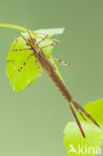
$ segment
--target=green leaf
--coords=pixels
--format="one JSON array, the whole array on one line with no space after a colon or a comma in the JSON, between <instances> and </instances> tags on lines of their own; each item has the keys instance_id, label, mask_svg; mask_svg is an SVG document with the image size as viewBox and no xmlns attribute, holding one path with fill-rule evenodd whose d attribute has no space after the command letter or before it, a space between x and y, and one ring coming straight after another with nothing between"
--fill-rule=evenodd
<instances>
[{"instance_id":1,"label":"green leaf","mask_svg":"<svg viewBox=\"0 0 103 156\"><path fill-rule=\"evenodd\" d=\"M103 135L101 130L93 125L88 123L87 124L83 122L82 125L86 135L86 139L83 138L78 128L74 122L69 122L66 126L64 133L64 144L66 147L67 152L68 156L87 155L86 156L90 155L88 156L90 156L98 154L102 151L101 150L99 146L101 146L102 142ZM73 148L75 149L75 152L70 150ZM80 150L81 149L83 150Z\"/></svg>"},{"instance_id":2,"label":"green leaf","mask_svg":"<svg viewBox=\"0 0 103 156\"><path fill-rule=\"evenodd\" d=\"M83 155L90 156L98 154L102 153L101 152L101 147L103 140L103 112L102 114L103 108L103 100L98 100L95 102L89 102L85 107L85 108L95 119L100 125L100 128L97 127L93 124L87 119L86 118L87 122L83 122L83 120L79 115L79 118L81 121L82 126L84 130L86 137L86 139L83 138L78 127L75 122L71 122L67 123L67 124L64 131L64 144L66 147L67 152L68 156L72 156ZM74 148L74 152L70 150L73 148ZM81 151L79 150L82 149Z\"/></svg>"},{"instance_id":3,"label":"green leaf","mask_svg":"<svg viewBox=\"0 0 103 156\"><path fill-rule=\"evenodd\" d=\"M25 66L23 66L23 65L25 61L32 52L32 50L14 51L12 50L15 49L20 49L29 48L31 47L27 46L24 39L21 38L23 37L19 37L12 43L9 54L8 53L7 62L8 62L6 71L7 75L10 80L11 85L12 85L14 90L17 91L19 91L26 88L28 86L26 85L32 84L36 81L40 74L40 70L41 72L43 70L39 62L38 63L40 69L38 67L36 63L35 64L35 60L34 56L31 56L29 60L27 62ZM53 50L53 46L51 46L47 48L43 48L43 51L48 58L54 65L56 69L57 74L59 75L61 79L63 79L62 78L54 61L51 57L50 59L52 48ZM51 44L54 41L51 39L45 39L40 45L40 47ZM26 38L28 38L28 34L27 33L23 34ZM22 66L22 70L19 72L18 73L17 69L21 69ZM40 38L36 38L38 42L40 39ZM51 31L52 33L52 30Z\"/></svg>"},{"instance_id":4,"label":"green leaf","mask_svg":"<svg viewBox=\"0 0 103 156\"><path fill-rule=\"evenodd\" d=\"M62 34L64 32L64 28L52 28L50 29L40 29L33 32L38 33L42 33L40 34L44 33L42 34L48 34L49 36L50 37L55 35Z\"/></svg>"},{"instance_id":5,"label":"green leaf","mask_svg":"<svg viewBox=\"0 0 103 156\"><path fill-rule=\"evenodd\" d=\"M103 124L103 99L100 99L94 102L90 102L87 104L86 104L84 108L86 109L84 110L87 110L95 119L99 124ZM85 119L89 122L91 121L87 118ZM80 120L84 120L80 117L79 115Z\"/></svg>"}]
</instances>

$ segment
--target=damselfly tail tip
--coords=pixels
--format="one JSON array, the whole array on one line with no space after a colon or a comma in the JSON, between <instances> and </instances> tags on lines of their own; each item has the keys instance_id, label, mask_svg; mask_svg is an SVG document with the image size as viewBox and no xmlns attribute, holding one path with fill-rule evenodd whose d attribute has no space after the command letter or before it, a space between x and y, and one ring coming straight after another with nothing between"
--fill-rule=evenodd
<instances>
[{"instance_id":1,"label":"damselfly tail tip","mask_svg":"<svg viewBox=\"0 0 103 156\"><path fill-rule=\"evenodd\" d=\"M85 138L85 134L81 124L79 120L73 107L70 102L69 105L69 106L73 115L76 122L78 126L83 137L84 138Z\"/></svg>"},{"instance_id":2,"label":"damselfly tail tip","mask_svg":"<svg viewBox=\"0 0 103 156\"><path fill-rule=\"evenodd\" d=\"M82 135L84 139L86 138L85 133L83 131Z\"/></svg>"},{"instance_id":3,"label":"damselfly tail tip","mask_svg":"<svg viewBox=\"0 0 103 156\"><path fill-rule=\"evenodd\" d=\"M78 112L78 110L82 112L84 115L88 117L88 119L90 119L97 127L101 127L100 126L97 122L86 110L73 99L71 100L73 101L71 101L74 106L77 110Z\"/></svg>"},{"instance_id":4,"label":"damselfly tail tip","mask_svg":"<svg viewBox=\"0 0 103 156\"><path fill-rule=\"evenodd\" d=\"M95 125L100 128L100 126L95 120Z\"/></svg>"},{"instance_id":5,"label":"damselfly tail tip","mask_svg":"<svg viewBox=\"0 0 103 156\"><path fill-rule=\"evenodd\" d=\"M79 124L77 123L78 126L82 135L84 139L86 138L85 133L80 122Z\"/></svg>"}]
</instances>

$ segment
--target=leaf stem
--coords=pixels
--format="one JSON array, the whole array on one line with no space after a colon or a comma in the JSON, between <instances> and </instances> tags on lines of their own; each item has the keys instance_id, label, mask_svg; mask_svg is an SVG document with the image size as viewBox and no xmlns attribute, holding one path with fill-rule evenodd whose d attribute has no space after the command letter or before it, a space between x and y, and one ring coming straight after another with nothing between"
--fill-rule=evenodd
<instances>
[{"instance_id":1,"label":"leaf stem","mask_svg":"<svg viewBox=\"0 0 103 156\"><path fill-rule=\"evenodd\" d=\"M19 30L26 32L27 32L27 29L16 25L10 24L0 23L0 27L4 27L11 28ZM29 30L30 33L36 37L38 37L33 31Z\"/></svg>"}]
</instances>

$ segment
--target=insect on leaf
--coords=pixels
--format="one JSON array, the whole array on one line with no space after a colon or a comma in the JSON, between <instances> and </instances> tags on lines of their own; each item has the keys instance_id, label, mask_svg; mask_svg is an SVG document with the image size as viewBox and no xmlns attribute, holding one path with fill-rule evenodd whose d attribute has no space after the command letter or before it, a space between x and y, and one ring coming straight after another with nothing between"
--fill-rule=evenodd
<instances>
[{"instance_id":1,"label":"insect on leaf","mask_svg":"<svg viewBox=\"0 0 103 156\"><path fill-rule=\"evenodd\" d=\"M26 85L32 84L36 81L39 76L40 74L41 76L41 71L43 70L39 63L40 62L35 63L35 59L34 56L31 56L29 60L27 62L25 66L23 66L23 65L25 61L32 52L32 50L24 50L23 49L28 48L30 48L30 47L26 45L25 40L22 39L22 37L18 37L12 44L10 48L10 50L7 59L7 66L6 71L7 75L10 80L11 85L12 85L14 90L17 91L19 91L26 88L28 86ZM54 65L56 69L57 74L59 75L61 79L63 79L62 78L54 61L51 57L50 59L52 48L53 50L53 46L46 48L43 49L43 51L48 58ZM53 42L52 39L45 39L40 45L40 47L51 44ZM21 49L23 50L22 51L13 51L13 49ZM19 68L23 67L20 71L19 73L17 70L17 69L21 69ZM28 36L25 32L25 37L29 37ZM41 38L37 38L37 41L41 40L39 39ZM52 35L54 35L54 28L53 31ZM45 32L40 32L43 33ZM39 68L37 67L39 66ZM52 32L52 29L51 30ZM37 65L38 63L38 66Z\"/></svg>"}]
</instances>

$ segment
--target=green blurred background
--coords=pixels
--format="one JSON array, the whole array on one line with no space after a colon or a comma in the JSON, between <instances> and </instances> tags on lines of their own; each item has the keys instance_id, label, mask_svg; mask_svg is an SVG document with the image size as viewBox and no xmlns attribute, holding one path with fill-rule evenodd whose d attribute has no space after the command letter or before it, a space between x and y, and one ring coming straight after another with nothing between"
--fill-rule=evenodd
<instances>
[{"instance_id":1,"label":"green blurred background","mask_svg":"<svg viewBox=\"0 0 103 156\"><path fill-rule=\"evenodd\" d=\"M31 0L27 1L23 0L0 0L0 23L8 23L18 25L23 27L27 26L31 29L34 30L42 28L50 28L65 27L65 33L57 38L63 41L61 44L56 46L53 51L53 56L69 62L73 65L69 66L71 67L59 66L59 68L66 85L74 97L81 105L85 105L88 101L94 101L103 97L103 27L103 0L96 1L98 0L53 0ZM4 28L0 28L0 155L3 156L50 156L66 156L66 152L63 143L63 131L65 126L67 122L73 120L72 115L64 98L60 94L56 88L49 79L45 73L36 83L24 90L19 92L14 92L5 73L6 65L6 58L10 48L11 43L18 35L16 31L12 29Z\"/></svg>"}]
</instances>

